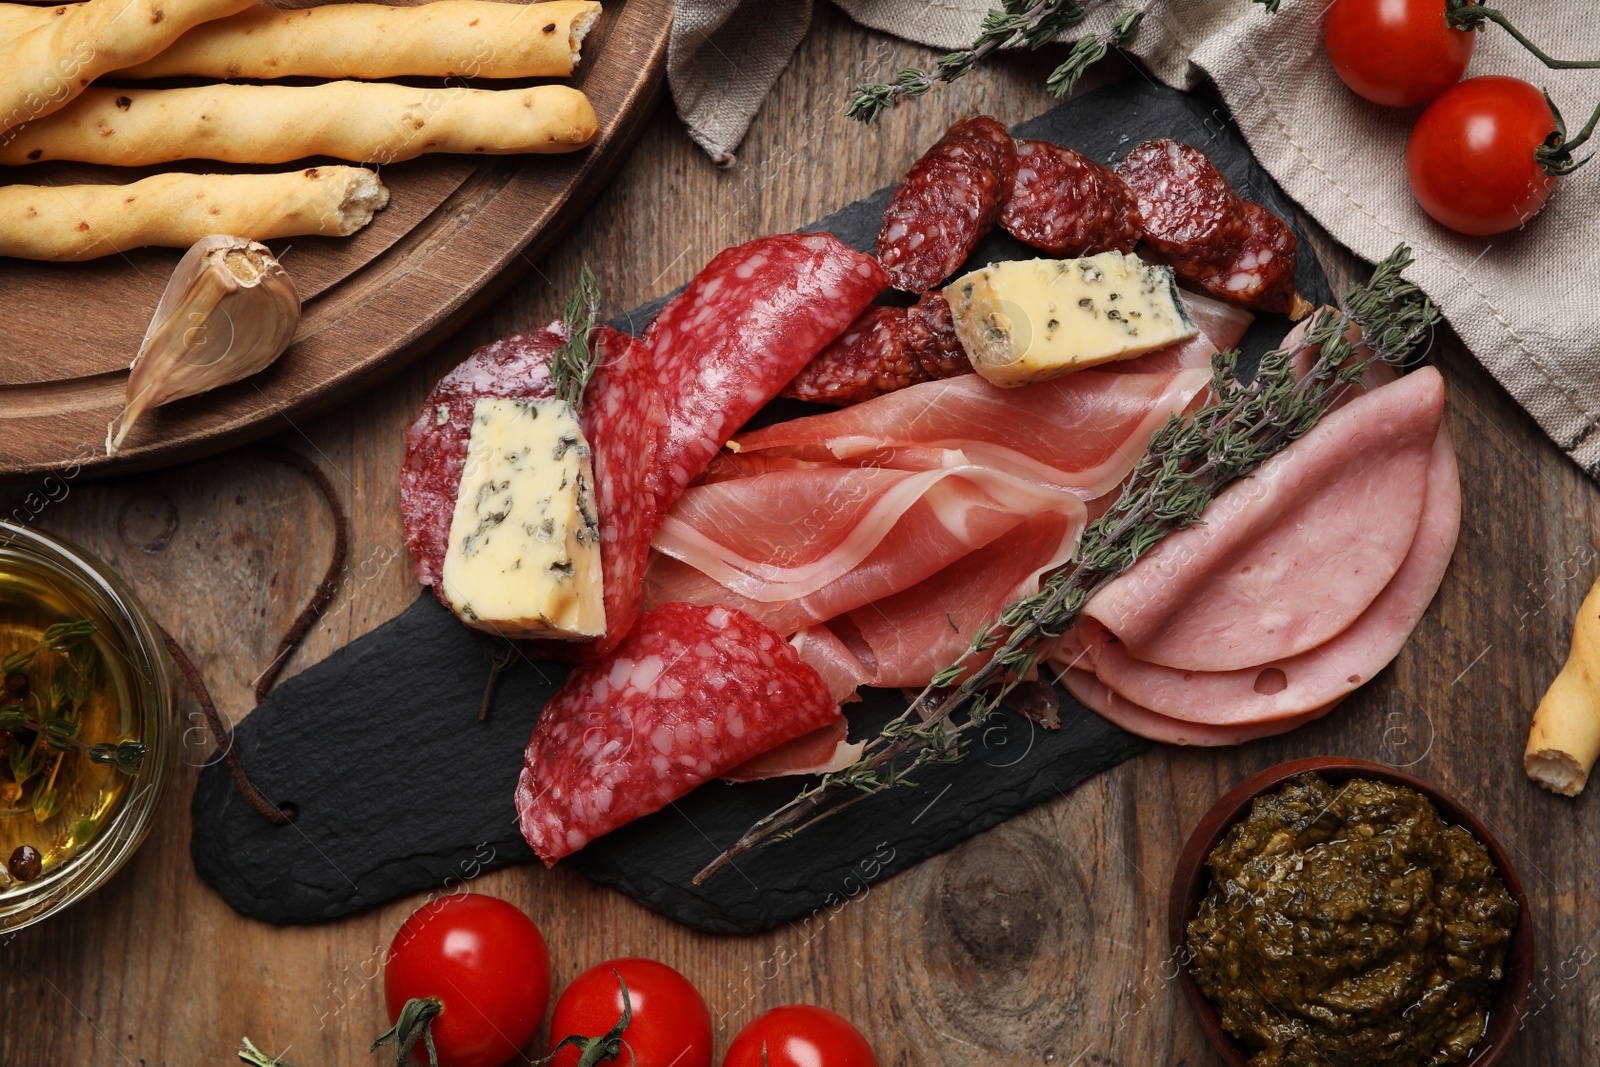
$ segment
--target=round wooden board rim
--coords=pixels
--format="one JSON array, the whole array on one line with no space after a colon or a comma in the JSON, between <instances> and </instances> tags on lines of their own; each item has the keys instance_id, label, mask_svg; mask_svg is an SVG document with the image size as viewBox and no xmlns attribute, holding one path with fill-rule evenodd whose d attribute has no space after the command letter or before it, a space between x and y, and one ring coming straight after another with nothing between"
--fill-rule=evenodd
<instances>
[{"instance_id":1,"label":"round wooden board rim","mask_svg":"<svg viewBox=\"0 0 1600 1067\"><path fill-rule=\"evenodd\" d=\"M105 428L121 409L127 380L126 369L57 381L0 386L0 480L15 481L56 472L70 477L128 473L199 458L288 427L292 420L327 410L412 362L522 277L594 201L634 146L661 95L673 0L612 0L616 9L582 79L600 117L601 131L589 148L570 156L487 157L439 205L401 238L305 304L300 332L286 354L259 375L150 413L116 456L105 455ZM550 183L564 172L557 195L551 195Z\"/></svg>"}]
</instances>

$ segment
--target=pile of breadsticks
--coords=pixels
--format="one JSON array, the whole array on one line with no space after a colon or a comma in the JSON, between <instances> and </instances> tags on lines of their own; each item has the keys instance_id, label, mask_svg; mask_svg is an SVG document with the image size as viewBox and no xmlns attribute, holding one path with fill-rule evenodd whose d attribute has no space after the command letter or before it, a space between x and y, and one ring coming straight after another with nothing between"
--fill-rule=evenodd
<instances>
[{"instance_id":1,"label":"pile of breadsticks","mask_svg":"<svg viewBox=\"0 0 1600 1067\"><path fill-rule=\"evenodd\" d=\"M137 167L195 158L241 164L280 164L320 155L379 166L429 153L499 154L569 152L591 143L599 127L584 93L561 84L519 89L419 88L379 80L398 76L496 79L569 76L602 5L592 0L560 0L527 4L486 0L442 0L415 7L339 3L283 10L250 0L81 0L52 7L0 2L0 167L55 160ZM208 234L229 233L260 240L306 234L347 235L365 226L390 197L374 170L360 166L322 166L282 173L199 174L165 173L122 185L0 186L0 256L55 260L85 259L143 245L187 247ZM121 83L158 78L222 79L217 83L178 88L108 88L92 84L104 76ZM283 78L330 79L316 84L251 85Z\"/></svg>"}]
</instances>

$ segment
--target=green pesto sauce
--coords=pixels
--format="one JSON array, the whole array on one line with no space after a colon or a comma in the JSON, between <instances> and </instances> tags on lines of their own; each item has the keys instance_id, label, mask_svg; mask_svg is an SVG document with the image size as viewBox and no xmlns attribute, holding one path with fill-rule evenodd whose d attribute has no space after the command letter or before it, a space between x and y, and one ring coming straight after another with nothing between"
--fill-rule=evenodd
<instances>
[{"instance_id":1,"label":"green pesto sauce","mask_svg":"<svg viewBox=\"0 0 1600 1067\"><path fill-rule=\"evenodd\" d=\"M1461 1061L1483 1034L1519 909L1496 873L1484 845L1462 828L1444 823L1427 797L1405 787L1357 779L1333 785L1309 773L1254 801L1249 816L1233 827L1208 857L1213 883L1186 932L1196 982L1218 1010L1224 1028L1250 1050L1252 1067L1436 1066Z\"/></svg>"}]
</instances>

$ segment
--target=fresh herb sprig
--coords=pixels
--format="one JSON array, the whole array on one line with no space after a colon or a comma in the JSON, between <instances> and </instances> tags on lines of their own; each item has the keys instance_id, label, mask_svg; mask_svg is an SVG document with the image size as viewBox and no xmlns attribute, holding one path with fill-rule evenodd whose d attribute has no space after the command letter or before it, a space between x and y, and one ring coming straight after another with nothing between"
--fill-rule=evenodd
<instances>
[{"instance_id":1,"label":"fresh herb sprig","mask_svg":"<svg viewBox=\"0 0 1600 1067\"><path fill-rule=\"evenodd\" d=\"M584 393L597 368L597 354L589 342L598 317L599 299L596 278L586 262L581 268L577 284L567 295L563 316L566 340L549 359L548 364L557 397L563 400L576 412L581 410Z\"/></svg>"},{"instance_id":2,"label":"fresh herb sprig","mask_svg":"<svg viewBox=\"0 0 1600 1067\"><path fill-rule=\"evenodd\" d=\"M964 738L982 725L1052 644L1072 627L1084 603L1169 534L1195 525L1219 493L1311 430L1338 397L1379 360L1401 367L1424 346L1440 316L1435 306L1400 275L1413 260L1403 244L1376 267L1368 283L1350 290L1340 310L1325 309L1315 314L1299 342L1265 355L1255 376L1247 383L1239 377L1237 351L1221 352L1213 359L1212 399L1190 418L1172 416L1155 435L1109 511L1086 527L1073 561L1049 574L1038 593L1010 605L977 633L969 650L934 678L904 712L889 722L853 765L822 780L754 825L694 878L699 885L731 860L769 841L788 837L868 796L915 783L911 775L928 764L957 762L965 755ZM1292 368L1295 355L1316 351L1311 369L1301 378ZM1346 335L1356 327L1371 353L1359 350Z\"/></svg>"}]
</instances>

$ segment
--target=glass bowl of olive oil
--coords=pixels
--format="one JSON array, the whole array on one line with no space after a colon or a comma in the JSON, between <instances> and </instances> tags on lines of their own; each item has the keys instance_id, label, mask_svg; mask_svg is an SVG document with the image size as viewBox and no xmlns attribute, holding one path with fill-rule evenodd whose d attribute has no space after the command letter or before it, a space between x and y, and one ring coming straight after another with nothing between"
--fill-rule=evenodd
<instances>
[{"instance_id":1,"label":"glass bowl of olive oil","mask_svg":"<svg viewBox=\"0 0 1600 1067\"><path fill-rule=\"evenodd\" d=\"M144 841L178 758L180 729L176 675L158 630L135 595L105 564L77 546L28 528L0 521L0 934L31 925L85 897L112 876Z\"/></svg>"}]
</instances>

